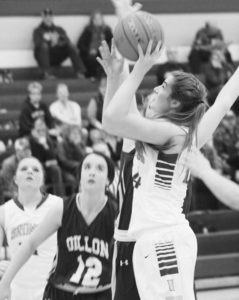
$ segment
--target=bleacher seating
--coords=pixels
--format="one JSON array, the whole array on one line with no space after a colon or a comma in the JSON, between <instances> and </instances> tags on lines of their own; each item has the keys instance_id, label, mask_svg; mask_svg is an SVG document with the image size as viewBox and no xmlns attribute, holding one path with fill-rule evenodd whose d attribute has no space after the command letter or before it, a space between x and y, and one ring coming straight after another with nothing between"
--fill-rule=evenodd
<instances>
[{"instance_id":1,"label":"bleacher seating","mask_svg":"<svg viewBox=\"0 0 239 300\"><path fill-rule=\"evenodd\" d=\"M191 212L188 217L190 223L193 228L201 228L201 233L196 233L198 244L198 257L196 266L195 277L196 291L234 287L239 287L239 211L227 210Z\"/></svg>"}]
</instances>

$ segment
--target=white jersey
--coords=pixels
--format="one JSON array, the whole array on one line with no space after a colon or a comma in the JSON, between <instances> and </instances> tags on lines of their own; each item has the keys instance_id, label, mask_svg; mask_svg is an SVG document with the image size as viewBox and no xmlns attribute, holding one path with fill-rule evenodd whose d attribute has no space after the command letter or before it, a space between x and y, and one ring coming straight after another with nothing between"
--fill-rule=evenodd
<instances>
[{"instance_id":1,"label":"white jersey","mask_svg":"<svg viewBox=\"0 0 239 300\"><path fill-rule=\"evenodd\" d=\"M11 288L12 295L11 300L41 300L44 290L57 248L57 237L55 233L44 242L40 246L20 270L15 277L12 283ZM16 200L10 200L4 204L4 216L5 220L4 224L10 253L10 257L14 257L20 246L25 240L27 240L32 231L36 228L51 208L55 206L58 201L62 199L51 194L44 196L41 202L36 209L29 211L24 210L23 206Z\"/></svg>"},{"instance_id":2,"label":"white jersey","mask_svg":"<svg viewBox=\"0 0 239 300\"><path fill-rule=\"evenodd\" d=\"M186 219L182 209L187 190L187 181L188 173L187 169L183 166L182 161L188 150L184 150L181 154L166 154L156 150L145 144L145 152L142 159L137 159L138 169L140 180L140 185L138 189L134 191L133 207L129 229L130 234L136 238L146 230L173 225L176 225L189 222Z\"/></svg>"}]
</instances>

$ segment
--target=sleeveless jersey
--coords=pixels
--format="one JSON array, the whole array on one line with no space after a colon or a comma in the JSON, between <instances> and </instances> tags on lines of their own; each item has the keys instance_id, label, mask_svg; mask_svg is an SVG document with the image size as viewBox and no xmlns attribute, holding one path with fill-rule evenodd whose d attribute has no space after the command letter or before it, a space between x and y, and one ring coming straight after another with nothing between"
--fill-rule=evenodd
<instances>
[{"instance_id":1,"label":"sleeveless jersey","mask_svg":"<svg viewBox=\"0 0 239 300\"><path fill-rule=\"evenodd\" d=\"M64 201L64 208L63 212L62 225L59 229L57 234L58 246L58 251L56 261L49 280L54 285L69 286L75 288L88 289L93 293L101 290L108 286L110 289L112 265L112 258L113 236L116 213L115 205L109 199L103 208L89 226L86 222L84 218L77 206L76 198L79 196L76 195Z\"/></svg>"},{"instance_id":2,"label":"sleeveless jersey","mask_svg":"<svg viewBox=\"0 0 239 300\"><path fill-rule=\"evenodd\" d=\"M139 187L140 183L138 171L135 162L135 148L130 152L125 152L123 151L121 155L121 159L119 181L118 185L117 196L119 204L119 214L117 220L117 225L115 231L114 238L118 241L134 241L135 239L131 236L130 236L128 231L131 217L132 210L133 196L135 191Z\"/></svg>"},{"instance_id":3,"label":"sleeveless jersey","mask_svg":"<svg viewBox=\"0 0 239 300\"><path fill-rule=\"evenodd\" d=\"M60 198L50 194L44 196L41 202L34 211L26 211L18 201L12 199L4 204L4 216L5 220L4 225L4 229L6 233L7 241L9 246L10 256L14 257L15 253L19 250L20 245L24 242L39 224L46 215L50 209L54 208L57 202L63 200ZM12 292L20 297L18 293L18 289L24 290L33 289L35 290L42 289L42 295L47 281L48 276L52 266L53 261L57 248L57 243L56 234L54 234L44 242L43 242L35 252L19 271L12 282ZM33 296L32 294L32 299L36 299Z\"/></svg>"},{"instance_id":4,"label":"sleeveless jersey","mask_svg":"<svg viewBox=\"0 0 239 300\"><path fill-rule=\"evenodd\" d=\"M134 195L132 211L129 232L136 238L146 230L156 228L163 226L173 225L187 223L183 210L184 201L187 190L188 170L183 166L182 162L187 152L187 148L180 154L166 154L161 151L156 150L145 144L145 152L142 160L136 156L140 179L140 185L137 192Z\"/></svg>"}]
</instances>

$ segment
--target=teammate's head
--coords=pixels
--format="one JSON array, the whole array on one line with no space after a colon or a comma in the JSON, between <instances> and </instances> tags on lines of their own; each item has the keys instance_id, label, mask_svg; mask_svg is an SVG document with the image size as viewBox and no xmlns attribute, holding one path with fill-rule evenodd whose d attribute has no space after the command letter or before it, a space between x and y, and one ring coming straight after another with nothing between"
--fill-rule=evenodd
<instances>
[{"instance_id":1,"label":"teammate's head","mask_svg":"<svg viewBox=\"0 0 239 300\"><path fill-rule=\"evenodd\" d=\"M114 167L113 163L110 158L109 158L102 153L98 152L93 152L86 155L82 161L80 166L79 173L79 182L81 189L88 190L105 190L105 188L111 184L114 178Z\"/></svg>"},{"instance_id":2,"label":"teammate's head","mask_svg":"<svg viewBox=\"0 0 239 300\"><path fill-rule=\"evenodd\" d=\"M145 116L149 118L155 118L164 117L178 125L189 127L190 132L189 137L193 131L194 132L201 118L205 112L207 105L206 98L207 94L205 86L192 74L179 71L170 72L162 85L155 88L153 93L148 97L148 101L146 109Z\"/></svg>"},{"instance_id":3,"label":"teammate's head","mask_svg":"<svg viewBox=\"0 0 239 300\"><path fill-rule=\"evenodd\" d=\"M44 172L43 167L39 160L34 157L28 157L21 160L18 165L17 168L15 175L15 184L17 185L18 189L24 190L25 189L31 189L40 190L44 183Z\"/></svg>"}]
</instances>

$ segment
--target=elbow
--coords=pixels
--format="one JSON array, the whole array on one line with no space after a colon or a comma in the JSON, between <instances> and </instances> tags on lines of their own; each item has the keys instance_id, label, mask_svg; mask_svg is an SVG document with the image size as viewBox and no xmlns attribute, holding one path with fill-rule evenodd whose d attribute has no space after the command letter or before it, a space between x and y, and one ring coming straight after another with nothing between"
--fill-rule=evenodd
<instances>
[{"instance_id":1,"label":"elbow","mask_svg":"<svg viewBox=\"0 0 239 300\"><path fill-rule=\"evenodd\" d=\"M104 130L108 133L114 135L118 134L117 133L117 125L115 120L117 120L112 117L112 116L108 114L104 114L102 120L102 126L103 130Z\"/></svg>"}]
</instances>

